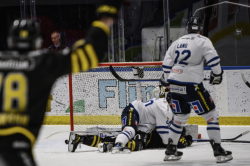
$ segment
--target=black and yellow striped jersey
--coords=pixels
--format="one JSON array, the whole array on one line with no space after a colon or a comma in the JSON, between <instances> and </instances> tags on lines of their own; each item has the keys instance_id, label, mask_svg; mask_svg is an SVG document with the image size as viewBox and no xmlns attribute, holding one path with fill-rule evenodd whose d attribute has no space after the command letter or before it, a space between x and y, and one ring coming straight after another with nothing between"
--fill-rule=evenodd
<instances>
[{"instance_id":1,"label":"black and yellow striped jersey","mask_svg":"<svg viewBox=\"0 0 250 166\"><path fill-rule=\"evenodd\" d=\"M0 130L0 139L7 136L7 137L15 134L20 134L30 141L32 145L34 144L40 128L42 124L46 108L47 101L53 84L58 77L68 74L82 71L86 71L91 68L97 67L99 63L103 61L104 55L108 45L108 39L109 29L106 25L99 21L94 21L85 40L77 41L71 49L64 49L61 54L44 50L34 51L23 53L16 51L12 51L0 52ZM1 149L4 145L0 145Z\"/></svg>"}]
</instances>

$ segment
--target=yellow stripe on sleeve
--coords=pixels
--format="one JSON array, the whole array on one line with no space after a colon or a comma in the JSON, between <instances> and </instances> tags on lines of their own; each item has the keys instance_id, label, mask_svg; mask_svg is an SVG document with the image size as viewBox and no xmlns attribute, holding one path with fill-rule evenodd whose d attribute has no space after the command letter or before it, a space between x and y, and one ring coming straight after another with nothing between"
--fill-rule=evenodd
<instances>
[{"instance_id":1,"label":"yellow stripe on sleeve","mask_svg":"<svg viewBox=\"0 0 250 166\"><path fill-rule=\"evenodd\" d=\"M87 53L90 60L91 66L91 68L97 67L99 63L99 61L97 57L96 53L92 45L91 44L87 44L85 47L85 49Z\"/></svg>"},{"instance_id":2,"label":"yellow stripe on sleeve","mask_svg":"<svg viewBox=\"0 0 250 166\"><path fill-rule=\"evenodd\" d=\"M100 142L100 137L98 135L98 139L96 143L95 147L97 147L99 142Z\"/></svg>"},{"instance_id":3,"label":"yellow stripe on sleeve","mask_svg":"<svg viewBox=\"0 0 250 166\"><path fill-rule=\"evenodd\" d=\"M109 27L106 26L103 22L99 21L94 21L92 24L93 27L97 27L101 29L105 32L107 36L110 34L110 30Z\"/></svg>"},{"instance_id":4,"label":"yellow stripe on sleeve","mask_svg":"<svg viewBox=\"0 0 250 166\"><path fill-rule=\"evenodd\" d=\"M91 145L91 147L95 147L94 146L96 142L96 136L94 136L94 139Z\"/></svg>"},{"instance_id":5,"label":"yellow stripe on sleeve","mask_svg":"<svg viewBox=\"0 0 250 166\"><path fill-rule=\"evenodd\" d=\"M85 44L85 40L83 39L79 39L81 40L76 41L72 47L73 52L74 51L79 47L84 45Z\"/></svg>"},{"instance_id":6,"label":"yellow stripe on sleeve","mask_svg":"<svg viewBox=\"0 0 250 166\"><path fill-rule=\"evenodd\" d=\"M78 57L79 57L82 68L80 69L83 71L87 71L88 70L90 66L89 65L88 60L85 53L84 52L81 48L78 48L77 51Z\"/></svg>"},{"instance_id":7,"label":"yellow stripe on sleeve","mask_svg":"<svg viewBox=\"0 0 250 166\"><path fill-rule=\"evenodd\" d=\"M75 53L72 53L71 56L71 61L72 69L72 73L75 73L80 71L80 69L77 56Z\"/></svg>"},{"instance_id":8,"label":"yellow stripe on sleeve","mask_svg":"<svg viewBox=\"0 0 250 166\"><path fill-rule=\"evenodd\" d=\"M12 127L10 128L4 129L0 129L0 136L9 136L15 134L21 134L23 135L30 140L31 144L31 150L32 148L35 143L36 138L35 138L34 134L25 128L21 127Z\"/></svg>"}]
</instances>

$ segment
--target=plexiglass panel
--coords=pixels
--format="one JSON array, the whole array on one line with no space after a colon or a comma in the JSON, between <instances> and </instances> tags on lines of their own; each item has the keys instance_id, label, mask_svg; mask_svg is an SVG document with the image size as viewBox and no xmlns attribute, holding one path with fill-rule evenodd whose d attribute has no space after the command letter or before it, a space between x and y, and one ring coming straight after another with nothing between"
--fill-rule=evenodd
<instances>
[{"instance_id":1,"label":"plexiglass panel","mask_svg":"<svg viewBox=\"0 0 250 166\"><path fill-rule=\"evenodd\" d=\"M219 0L211 0L207 1L201 0L177 0L173 1L165 0L125 0L124 6L121 9L119 17L115 24L111 28L111 34L109 38L108 51L106 55L106 62L124 62L161 61L164 59L165 53L170 44L183 35L187 34L186 26L187 20L190 16L195 15L199 16L203 19L204 27L202 34L211 39L221 59L221 66L246 66L250 64L249 52L250 50L249 44L250 36L250 9L249 7L250 1L246 0L233 0L229 1ZM7 50L6 44L8 29L12 21L17 18L32 18L37 20L40 24L44 39L43 48L49 48L61 52L54 47L59 38L61 48L68 47L70 48L75 41L85 37L92 21L97 18L96 9L101 0L2 0L0 4L1 23L2 23L0 34L0 50Z\"/></svg>"}]
</instances>

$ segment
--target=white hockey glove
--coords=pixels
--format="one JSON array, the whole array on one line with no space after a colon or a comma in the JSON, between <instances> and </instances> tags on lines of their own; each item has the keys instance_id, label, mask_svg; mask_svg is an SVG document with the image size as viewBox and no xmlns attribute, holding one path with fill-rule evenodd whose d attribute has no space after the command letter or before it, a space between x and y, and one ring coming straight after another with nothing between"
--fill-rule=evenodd
<instances>
[{"instance_id":1,"label":"white hockey glove","mask_svg":"<svg viewBox=\"0 0 250 166\"><path fill-rule=\"evenodd\" d=\"M211 70L210 77L210 82L209 83L213 85L217 85L221 83L223 78L223 75L224 71L222 70L221 74L217 74L219 75L213 73Z\"/></svg>"}]
</instances>

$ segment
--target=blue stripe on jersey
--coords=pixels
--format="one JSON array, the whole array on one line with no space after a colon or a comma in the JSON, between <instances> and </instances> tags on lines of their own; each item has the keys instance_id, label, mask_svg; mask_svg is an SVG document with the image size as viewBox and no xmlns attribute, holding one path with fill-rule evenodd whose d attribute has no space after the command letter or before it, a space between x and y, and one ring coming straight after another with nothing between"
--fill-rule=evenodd
<instances>
[{"instance_id":1,"label":"blue stripe on jersey","mask_svg":"<svg viewBox=\"0 0 250 166\"><path fill-rule=\"evenodd\" d=\"M164 73L170 73L170 71L164 71Z\"/></svg>"},{"instance_id":2,"label":"blue stripe on jersey","mask_svg":"<svg viewBox=\"0 0 250 166\"><path fill-rule=\"evenodd\" d=\"M219 59L219 57L215 57L211 59L206 63L209 67L208 63L209 64L211 62L215 61L215 60Z\"/></svg>"},{"instance_id":3,"label":"blue stripe on jersey","mask_svg":"<svg viewBox=\"0 0 250 166\"><path fill-rule=\"evenodd\" d=\"M206 124L210 125L219 125L219 123L217 122L210 122Z\"/></svg>"},{"instance_id":4,"label":"blue stripe on jersey","mask_svg":"<svg viewBox=\"0 0 250 166\"><path fill-rule=\"evenodd\" d=\"M210 68L218 65L220 62L217 63L209 66Z\"/></svg>"},{"instance_id":5,"label":"blue stripe on jersey","mask_svg":"<svg viewBox=\"0 0 250 166\"><path fill-rule=\"evenodd\" d=\"M167 126L156 126L157 129L163 128L168 129L170 128Z\"/></svg>"},{"instance_id":6,"label":"blue stripe on jersey","mask_svg":"<svg viewBox=\"0 0 250 166\"><path fill-rule=\"evenodd\" d=\"M220 130L220 128L218 127L207 127L207 130Z\"/></svg>"},{"instance_id":7,"label":"blue stripe on jersey","mask_svg":"<svg viewBox=\"0 0 250 166\"><path fill-rule=\"evenodd\" d=\"M171 82L180 84L184 84L193 85L198 83L190 82L182 82L170 79L167 79L168 82Z\"/></svg>"},{"instance_id":8,"label":"blue stripe on jersey","mask_svg":"<svg viewBox=\"0 0 250 166\"><path fill-rule=\"evenodd\" d=\"M170 132L166 131L156 131L160 134L168 134Z\"/></svg>"},{"instance_id":9,"label":"blue stripe on jersey","mask_svg":"<svg viewBox=\"0 0 250 166\"><path fill-rule=\"evenodd\" d=\"M126 133L122 132L120 133L123 134L130 140L130 138Z\"/></svg>"},{"instance_id":10,"label":"blue stripe on jersey","mask_svg":"<svg viewBox=\"0 0 250 166\"><path fill-rule=\"evenodd\" d=\"M182 127L177 125L174 123L172 123L173 126L177 128L182 129Z\"/></svg>"},{"instance_id":11,"label":"blue stripe on jersey","mask_svg":"<svg viewBox=\"0 0 250 166\"><path fill-rule=\"evenodd\" d=\"M177 134L181 134L182 132L183 131L180 132L175 130L170 127L170 130Z\"/></svg>"},{"instance_id":12,"label":"blue stripe on jersey","mask_svg":"<svg viewBox=\"0 0 250 166\"><path fill-rule=\"evenodd\" d=\"M130 133L129 132L125 130L124 132L125 132L130 135L132 134Z\"/></svg>"},{"instance_id":13,"label":"blue stripe on jersey","mask_svg":"<svg viewBox=\"0 0 250 166\"><path fill-rule=\"evenodd\" d=\"M172 66L170 66L162 65L162 68L171 69L172 69Z\"/></svg>"}]
</instances>

